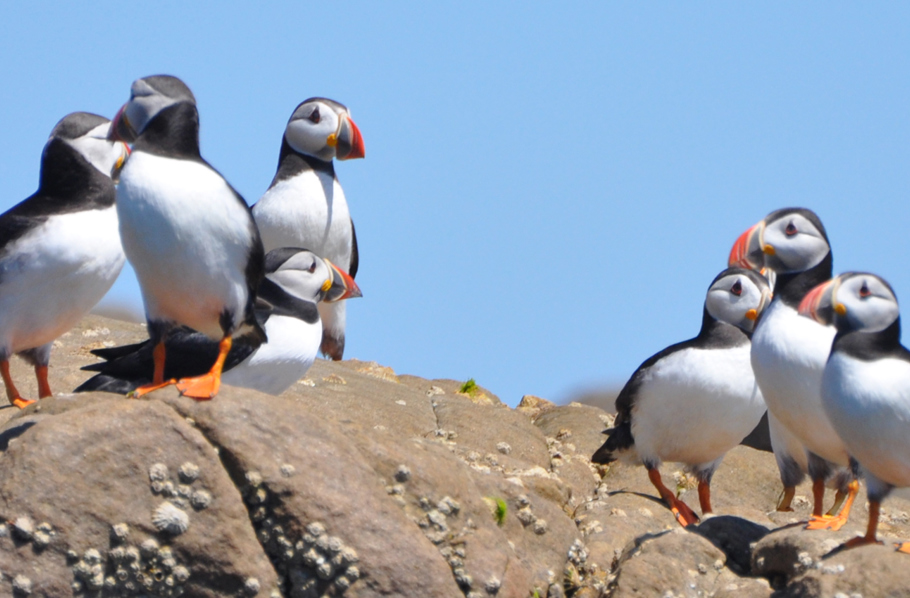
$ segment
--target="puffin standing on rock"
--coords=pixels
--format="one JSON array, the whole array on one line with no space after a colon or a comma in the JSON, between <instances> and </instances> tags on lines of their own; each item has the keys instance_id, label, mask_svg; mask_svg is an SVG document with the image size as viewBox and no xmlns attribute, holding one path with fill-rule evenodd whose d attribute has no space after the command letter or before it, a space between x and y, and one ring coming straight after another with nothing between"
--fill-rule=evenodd
<instances>
[{"instance_id":1,"label":"puffin standing on rock","mask_svg":"<svg viewBox=\"0 0 910 598\"><path fill-rule=\"evenodd\" d=\"M846 522L859 486L854 474L849 470L850 460L846 447L829 420L822 405L821 390L822 376L835 332L834 328L800 316L797 310L802 300L814 286L831 278L833 258L826 232L818 216L809 209L788 208L775 211L741 235L731 251L729 264L757 269L766 267L777 275L773 301L756 327L752 340L751 364L769 411L783 427L806 447L809 474L813 482L813 516L807 528L839 530ZM838 515L833 514L838 504L827 514L823 513L824 483L832 476L848 480L846 502Z\"/></svg>"},{"instance_id":2,"label":"puffin standing on rock","mask_svg":"<svg viewBox=\"0 0 910 598\"><path fill-rule=\"evenodd\" d=\"M268 336L268 342L259 344L246 337L240 337L232 346L223 366L222 383L229 385L250 388L275 395L280 394L303 376L315 360L322 337L322 328L317 307L318 302L332 302L362 296L359 288L351 277L331 263L306 250L294 248L281 248L266 255L266 274L259 288L256 313ZM127 394L143 384L151 383L154 370L152 340L132 345L91 351L106 361L86 366L81 369L99 373L78 387L74 392L101 391ZM166 352L170 356L164 372L165 379L200 375L208 371L218 355L218 343L199 333L180 326L165 337Z\"/></svg>"},{"instance_id":3,"label":"puffin standing on rock","mask_svg":"<svg viewBox=\"0 0 910 598\"><path fill-rule=\"evenodd\" d=\"M54 128L42 154L39 188L35 193L0 216L0 369L9 401L20 409L34 402L21 396L10 375L9 358L16 353L35 366L39 399L52 395L48 380L48 367L52 342L73 326L96 305L114 283L125 260L119 237L115 201L115 187L109 175L127 158L129 150L125 144L106 140L111 121L95 114L76 112L65 117Z\"/></svg>"},{"instance_id":4,"label":"puffin standing on rock","mask_svg":"<svg viewBox=\"0 0 910 598\"><path fill-rule=\"evenodd\" d=\"M305 247L334 263L354 277L357 273L359 258L355 231L344 193L335 174L333 159L344 160L364 157L365 152L363 139L347 108L338 102L323 98L311 98L299 104L290 117L282 141L277 171L269 188L252 209L266 251L288 246ZM319 309L323 324L322 353L334 360L342 360L345 342L346 305L342 303L320 303Z\"/></svg>"},{"instance_id":5,"label":"puffin standing on rock","mask_svg":"<svg viewBox=\"0 0 910 598\"><path fill-rule=\"evenodd\" d=\"M699 501L703 513L711 513L710 481L726 452L738 445L756 426L765 411L765 405L752 374L750 362L750 335L755 322L772 298L767 279L752 270L732 268L720 273L709 287L705 303L701 330L695 338L666 348L644 362L625 385L616 399L617 416L605 442L592 456L592 462L605 464L626 456L645 465L650 479L681 525L694 524L698 518L691 509L663 484L658 467L664 460L684 463L698 480Z\"/></svg>"},{"instance_id":6,"label":"puffin standing on rock","mask_svg":"<svg viewBox=\"0 0 910 598\"><path fill-rule=\"evenodd\" d=\"M826 413L850 454L861 465L866 477L869 506L869 519L866 535L847 541L846 548L877 543L876 534L881 502L894 488L910 486L910 353L900 342L899 306L893 290L888 283L876 275L865 273L846 273L818 286L806 296L799 307L799 313L826 325L833 323L837 330L822 378L822 402ZM902 543L897 550L910 554L910 543Z\"/></svg>"},{"instance_id":7,"label":"puffin standing on rock","mask_svg":"<svg viewBox=\"0 0 910 598\"><path fill-rule=\"evenodd\" d=\"M264 253L257 229L245 200L199 154L199 118L194 96L188 87L177 77L161 75L138 79L132 84L130 99L119 111L111 128L113 138L133 142L132 154L120 173L116 202L124 251L136 271L142 292L150 338L153 344L154 373L151 384L136 389L137 396L175 382L182 395L202 401L214 397L219 389L222 369L235 335L250 335L254 342L264 342L267 338L253 311L255 293L263 277ZM175 381L165 380L166 334L178 325L188 326L219 342L218 356L207 374Z\"/></svg>"}]
</instances>

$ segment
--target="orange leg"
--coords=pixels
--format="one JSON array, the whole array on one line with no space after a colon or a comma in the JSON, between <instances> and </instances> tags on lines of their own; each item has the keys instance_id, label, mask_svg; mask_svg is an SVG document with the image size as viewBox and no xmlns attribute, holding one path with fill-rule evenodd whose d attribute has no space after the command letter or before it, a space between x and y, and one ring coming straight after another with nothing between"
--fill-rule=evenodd
<instances>
[{"instance_id":1,"label":"orange leg","mask_svg":"<svg viewBox=\"0 0 910 598\"><path fill-rule=\"evenodd\" d=\"M648 469L649 479L658 491L661 497L668 505L678 522L684 527L695 523L699 519L690 508L682 501L677 498L674 493L664 486L658 469Z\"/></svg>"},{"instance_id":2,"label":"orange leg","mask_svg":"<svg viewBox=\"0 0 910 598\"><path fill-rule=\"evenodd\" d=\"M700 505L703 515L712 512L712 509L710 499L710 486L708 482L699 481L698 486L698 493Z\"/></svg>"},{"instance_id":3,"label":"orange leg","mask_svg":"<svg viewBox=\"0 0 910 598\"><path fill-rule=\"evenodd\" d=\"M812 517L822 517L823 513L824 487L824 479L813 479L813 508Z\"/></svg>"},{"instance_id":4,"label":"orange leg","mask_svg":"<svg viewBox=\"0 0 910 598\"><path fill-rule=\"evenodd\" d=\"M796 488L792 486L785 487L776 510L780 512L792 512L793 510L791 504L794 497Z\"/></svg>"},{"instance_id":5,"label":"orange leg","mask_svg":"<svg viewBox=\"0 0 910 598\"><path fill-rule=\"evenodd\" d=\"M876 538L876 533L880 510L880 502L870 501L869 512L869 517L866 534L848 541L843 545L847 549L870 544L882 544ZM848 495L848 502L850 500ZM858 483L854 481L853 483ZM851 487L852 490L852 482Z\"/></svg>"},{"instance_id":6,"label":"orange leg","mask_svg":"<svg viewBox=\"0 0 910 598\"><path fill-rule=\"evenodd\" d=\"M44 398L53 396L48 380L48 366L44 365L45 366L35 366L35 372L38 384L39 398Z\"/></svg>"},{"instance_id":7,"label":"orange leg","mask_svg":"<svg viewBox=\"0 0 910 598\"><path fill-rule=\"evenodd\" d=\"M807 525L805 529L827 529L836 531L845 525L848 519L850 511L859 489L859 482L853 479L848 486L848 493L841 512L837 516L824 515L817 517L813 516ZM878 516L876 512L876 526ZM873 541L874 539L874 527L873 529Z\"/></svg>"},{"instance_id":8,"label":"orange leg","mask_svg":"<svg viewBox=\"0 0 910 598\"><path fill-rule=\"evenodd\" d=\"M7 396L11 404L12 404L21 409L35 402L34 400L23 399L16 388L11 377L9 369L9 360L2 360L0 363L0 374L2 376L6 389Z\"/></svg>"},{"instance_id":9,"label":"orange leg","mask_svg":"<svg viewBox=\"0 0 910 598\"><path fill-rule=\"evenodd\" d=\"M210 400L216 395L220 387L220 379L224 363L232 345L232 337L226 336L219 344L219 354L214 364L211 369L207 374L197 377L181 379L176 386L182 395L198 400Z\"/></svg>"},{"instance_id":10,"label":"orange leg","mask_svg":"<svg viewBox=\"0 0 910 598\"><path fill-rule=\"evenodd\" d=\"M848 495L841 491L842 490L837 490L835 496L834 503L831 508L826 514L830 516L833 516L837 514L843 504L845 499Z\"/></svg>"},{"instance_id":11,"label":"orange leg","mask_svg":"<svg viewBox=\"0 0 910 598\"><path fill-rule=\"evenodd\" d=\"M139 398L151 392L176 383L176 380L164 381L164 372L166 352L163 339L157 343L153 350L153 357L154 369L152 383L150 384L141 386L128 395L131 398Z\"/></svg>"}]
</instances>

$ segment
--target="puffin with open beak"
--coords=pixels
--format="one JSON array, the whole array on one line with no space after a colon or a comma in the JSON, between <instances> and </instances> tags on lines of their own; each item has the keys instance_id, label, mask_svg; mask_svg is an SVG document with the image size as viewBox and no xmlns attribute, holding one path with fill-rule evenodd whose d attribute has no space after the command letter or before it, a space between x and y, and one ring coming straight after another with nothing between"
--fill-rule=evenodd
<instances>
[{"instance_id":1,"label":"puffin with open beak","mask_svg":"<svg viewBox=\"0 0 910 598\"><path fill-rule=\"evenodd\" d=\"M360 264L356 235L344 192L336 175L334 161L362 158L366 155L363 138L347 107L335 101L324 98L310 98L298 105L288 121L282 141L277 171L268 189L252 209L266 251L285 246L305 247L330 260L355 278ZM345 345L346 303L320 303L319 308L323 323L322 353L334 360L342 359Z\"/></svg>"},{"instance_id":2,"label":"puffin with open beak","mask_svg":"<svg viewBox=\"0 0 910 598\"><path fill-rule=\"evenodd\" d=\"M259 287L256 314L268 337L267 343L257 343L249 337L241 337L233 344L224 364L222 378L223 384L255 389L269 394L278 395L304 376L316 358L323 333L317 306L320 302L335 302L362 296L360 289L349 275L330 262L306 250L295 248L281 248L266 255L266 275ZM128 394L141 385L151 383L154 373L153 342L148 340L139 344L94 350L93 354L107 361L87 366L82 369L99 373L77 388L75 392L100 391ZM218 343L191 329L181 327L173 330L165 339L165 348L170 358L166 365L165 378L183 378L201 375L210 370L218 355Z\"/></svg>"},{"instance_id":3,"label":"puffin with open beak","mask_svg":"<svg viewBox=\"0 0 910 598\"><path fill-rule=\"evenodd\" d=\"M876 534L881 502L894 488L910 486L910 353L900 342L899 306L893 289L884 279L869 273L849 272L823 283L809 293L799 307L799 313L825 325L833 324L837 331L823 375L822 386L822 402L830 420L852 456L865 471L869 504L869 517L866 535L847 541L846 548L877 543ZM910 543L902 543L898 549L910 554Z\"/></svg>"},{"instance_id":4,"label":"puffin with open beak","mask_svg":"<svg viewBox=\"0 0 910 598\"><path fill-rule=\"evenodd\" d=\"M822 405L821 390L822 375L835 332L834 328L799 316L797 309L805 296L813 287L831 277L833 257L824 227L815 212L802 208L788 208L775 211L742 234L734 244L729 260L730 264L757 269L766 268L777 275L773 301L756 327L752 340L751 361L755 376L770 413L789 435L797 439L807 449L806 465L813 484L813 516L807 527L811 529L838 529L845 524L859 486L850 466L848 451L829 420ZM846 498L840 513L835 515L842 493L829 513L823 511L824 487L829 479L844 487ZM781 473L784 483L797 477L791 470L786 478L783 469ZM793 497L791 487L786 487L784 502ZM798 452L793 444L789 442L790 451Z\"/></svg>"},{"instance_id":5,"label":"puffin with open beak","mask_svg":"<svg viewBox=\"0 0 910 598\"><path fill-rule=\"evenodd\" d=\"M750 362L750 337L754 324L771 300L770 288L765 278L752 270L733 268L720 272L709 287L704 306L701 330L696 338L670 346L645 361L628 381L616 399L617 414L613 428L604 431L608 438L592 457L592 462L605 464L620 459L643 464L648 471L649 478L680 524L686 526L699 520L693 511L662 483L658 465L663 461L681 462L697 477L700 506L704 514L711 512L710 481L726 452L736 446L753 430L765 411L765 405L753 377Z\"/></svg>"}]
</instances>

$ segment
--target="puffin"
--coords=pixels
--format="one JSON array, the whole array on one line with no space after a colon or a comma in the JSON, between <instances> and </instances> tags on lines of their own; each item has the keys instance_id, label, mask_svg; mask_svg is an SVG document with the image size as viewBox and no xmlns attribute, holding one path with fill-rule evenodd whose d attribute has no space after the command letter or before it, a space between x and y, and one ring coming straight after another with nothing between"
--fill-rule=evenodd
<instances>
[{"instance_id":1,"label":"puffin","mask_svg":"<svg viewBox=\"0 0 910 598\"><path fill-rule=\"evenodd\" d=\"M330 99L315 97L301 102L291 114L282 139L277 171L269 187L252 209L266 251L286 246L306 247L337 265L355 278L360 265L356 235L344 192L337 178L333 161L363 158L365 154L363 138L347 107ZM322 353L334 360L342 360L345 343L346 306L345 302L323 303L318 304L323 324Z\"/></svg>"},{"instance_id":2,"label":"puffin","mask_svg":"<svg viewBox=\"0 0 910 598\"><path fill-rule=\"evenodd\" d=\"M869 517L866 534L846 542L845 548L878 543L876 535L881 503L894 488L910 486L910 352L900 343L900 318L898 301L892 287L881 277L867 272L848 272L821 284L811 291L800 304L799 313L825 325L833 324L836 331L822 376L821 393L824 410L849 453L860 465L865 475L869 505ZM910 543L899 544L898 551L910 553Z\"/></svg>"},{"instance_id":3,"label":"puffin","mask_svg":"<svg viewBox=\"0 0 910 598\"><path fill-rule=\"evenodd\" d=\"M754 324L771 300L771 291L766 279L752 269L730 268L719 273L709 287L704 307L701 330L695 338L667 347L641 364L620 392L615 402L617 413L613 427L605 431L608 437L592 457L592 462L606 464L618 459L644 464L649 478L682 526L693 524L699 519L692 510L662 483L659 467L662 461L682 462L697 478L699 501L703 514L711 513L710 482L726 452L738 445L755 428L765 411L765 404L753 377L750 362L750 338Z\"/></svg>"},{"instance_id":4,"label":"puffin","mask_svg":"<svg viewBox=\"0 0 910 598\"><path fill-rule=\"evenodd\" d=\"M111 121L101 116L85 112L74 112L59 120L42 152L38 190L0 216L0 369L10 403L21 409L36 401L23 398L10 376L9 358L16 353L33 366L37 380L39 399L53 395L47 378L52 342L73 326L102 299L119 274L126 259L119 238L112 172L125 160L129 150L125 144L107 140Z\"/></svg>"},{"instance_id":5,"label":"puffin","mask_svg":"<svg viewBox=\"0 0 910 598\"><path fill-rule=\"evenodd\" d=\"M322 328L317 307L318 302L333 302L362 296L360 289L350 276L329 261L301 248L281 248L267 253L265 261L265 276L259 287L256 314L268 337L268 342L258 344L243 336L231 346L223 367L222 384L249 388L274 395L279 395L305 374L315 360L322 337ZM100 391L127 394L144 384L151 383L154 370L152 340L131 345L93 350L93 354L105 360L81 369L98 373L78 387L74 392ZM185 327L177 327L165 339L166 352L170 357L164 372L166 378L197 376L209 371L218 354L218 344L204 335Z\"/></svg>"},{"instance_id":6,"label":"puffin","mask_svg":"<svg viewBox=\"0 0 910 598\"><path fill-rule=\"evenodd\" d=\"M839 529L845 524L859 488L855 474L851 471L849 453L822 408L821 389L822 375L835 332L834 328L800 316L797 310L804 297L813 287L831 278L833 257L826 231L820 219L813 211L803 208L784 208L773 212L743 233L734 244L729 260L729 264L757 269L768 268L777 276L773 300L756 326L752 339L751 361L755 376L769 411L787 432L806 448L806 466L813 483L813 511L807 529ZM846 486L847 494L839 514L824 513L823 504L825 483L833 478L840 487Z\"/></svg>"},{"instance_id":7,"label":"puffin","mask_svg":"<svg viewBox=\"0 0 910 598\"><path fill-rule=\"evenodd\" d=\"M223 366L235 336L248 336L250 342L265 342L266 335L254 312L255 293L264 275L264 252L259 234L247 203L221 175L201 157L199 143L199 117L195 97L183 81L170 75L155 75L133 81L130 98L118 112L111 127L111 138L132 143L132 152L119 174L116 202L124 251L135 271L140 284L153 351L154 371L151 383L135 389L136 397L175 382L181 394L197 400L209 400L217 394ZM217 357L210 370L202 375L175 380L165 379L166 350L165 337L176 326L187 326L219 342Z\"/></svg>"},{"instance_id":8,"label":"puffin","mask_svg":"<svg viewBox=\"0 0 910 598\"><path fill-rule=\"evenodd\" d=\"M772 413L768 412L767 419L760 422L759 427L766 426L767 442L755 447L761 450L770 450L774 455L783 489L776 510L780 512L793 512L792 501L795 495L796 488L804 479L808 471L808 455L805 447ZM851 477L849 470L840 469L828 479L826 485L836 490L835 502L827 514L835 516L848 493L848 488ZM738 261L748 264L764 264L764 254L757 241L748 246L735 247L731 255L731 261ZM774 271L761 266L759 272L766 277L773 292L775 287L776 275ZM749 240L744 238L743 244Z\"/></svg>"}]
</instances>

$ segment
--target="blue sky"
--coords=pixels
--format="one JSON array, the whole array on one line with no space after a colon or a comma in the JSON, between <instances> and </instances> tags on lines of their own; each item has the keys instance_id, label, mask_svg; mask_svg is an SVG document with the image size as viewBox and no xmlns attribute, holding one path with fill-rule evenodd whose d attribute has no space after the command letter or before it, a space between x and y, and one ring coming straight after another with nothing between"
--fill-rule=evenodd
<instances>
[{"instance_id":1,"label":"blue sky","mask_svg":"<svg viewBox=\"0 0 910 598\"><path fill-rule=\"evenodd\" d=\"M0 96L0 209L11 207L36 189L40 151L55 122L70 111L87 110L113 117L137 77L161 73L178 75L194 90L200 108L202 153L253 204L274 175L282 132L293 107L309 96L328 96L348 105L364 136L367 158L337 166L359 234L363 298L350 303L346 356L377 361L398 371L427 377L473 378L513 405L526 393L563 401L582 389L623 383L642 360L667 345L693 336L699 327L704 294L739 233L775 208L799 204L818 211L833 243L836 270L865 269L886 276L901 297L909 297L910 143L910 5L894 3L565 3L263 3L259 5L172 2L91 9L82 4L34 2L0 7L3 92ZM125 278L115 286L111 299L139 304L136 284Z\"/></svg>"}]
</instances>

